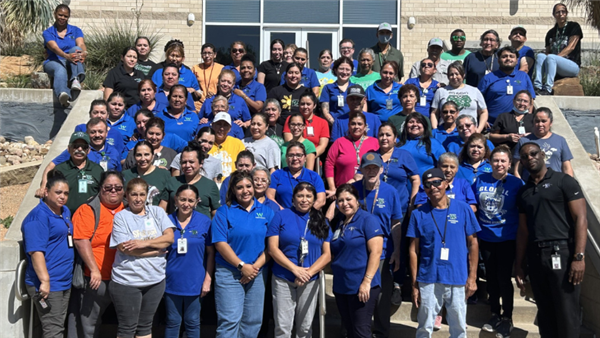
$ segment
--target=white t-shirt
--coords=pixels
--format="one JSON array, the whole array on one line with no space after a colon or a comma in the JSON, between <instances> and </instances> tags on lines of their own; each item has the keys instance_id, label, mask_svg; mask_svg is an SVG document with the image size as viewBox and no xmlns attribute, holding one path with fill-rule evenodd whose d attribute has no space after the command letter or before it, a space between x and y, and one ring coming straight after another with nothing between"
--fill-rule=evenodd
<instances>
[{"instance_id":1,"label":"white t-shirt","mask_svg":"<svg viewBox=\"0 0 600 338\"><path fill-rule=\"evenodd\" d=\"M478 109L487 109L484 97L478 89L469 85L465 84L463 88L455 89L449 86L443 87L438 89L435 94L431 106L434 109L440 109L446 101L454 101L458 106L460 115L466 114L471 116L478 120ZM440 118L440 124L443 122Z\"/></svg>"},{"instance_id":2,"label":"white t-shirt","mask_svg":"<svg viewBox=\"0 0 600 338\"><path fill-rule=\"evenodd\" d=\"M243 139L243 143L247 150L253 153L255 160L257 166L261 166L265 168L270 169L274 168L276 169L281 167L281 152L280 148L275 141L268 137L263 137L265 138L259 140L255 140L251 137L247 137Z\"/></svg>"},{"instance_id":3,"label":"white t-shirt","mask_svg":"<svg viewBox=\"0 0 600 338\"><path fill-rule=\"evenodd\" d=\"M222 164L220 160L216 158L211 155L207 155L209 156L204 160L200 173L205 177L211 180L218 177L219 174L222 174ZM173 160L171 164L170 168L178 170L181 170L180 160L181 156L180 152Z\"/></svg>"}]
</instances>

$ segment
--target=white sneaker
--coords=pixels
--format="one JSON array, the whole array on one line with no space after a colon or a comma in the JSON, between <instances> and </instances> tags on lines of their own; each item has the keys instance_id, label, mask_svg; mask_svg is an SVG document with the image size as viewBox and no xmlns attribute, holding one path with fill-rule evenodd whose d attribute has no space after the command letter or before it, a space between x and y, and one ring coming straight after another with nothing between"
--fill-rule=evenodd
<instances>
[{"instance_id":1,"label":"white sneaker","mask_svg":"<svg viewBox=\"0 0 600 338\"><path fill-rule=\"evenodd\" d=\"M62 92L59 96L59 101L64 108L65 106L65 108L69 106L69 101L68 103L69 97L69 96L66 92Z\"/></svg>"},{"instance_id":2,"label":"white sneaker","mask_svg":"<svg viewBox=\"0 0 600 338\"><path fill-rule=\"evenodd\" d=\"M80 82L76 79L75 78L72 82L71 86L71 90L81 91L81 86Z\"/></svg>"}]
</instances>

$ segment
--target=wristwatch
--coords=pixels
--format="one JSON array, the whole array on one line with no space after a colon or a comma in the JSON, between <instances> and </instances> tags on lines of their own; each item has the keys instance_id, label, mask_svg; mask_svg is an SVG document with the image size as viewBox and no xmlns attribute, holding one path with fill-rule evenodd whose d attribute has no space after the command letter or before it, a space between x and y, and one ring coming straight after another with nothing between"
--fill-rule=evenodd
<instances>
[{"instance_id":1,"label":"wristwatch","mask_svg":"<svg viewBox=\"0 0 600 338\"><path fill-rule=\"evenodd\" d=\"M237 268L240 272L245 264L242 260L237 266Z\"/></svg>"},{"instance_id":2,"label":"wristwatch","mask_svg":"<svg viewBox=\"0 0 600 338\"><path fill-rule=\"evenodd\" d=\"M585 254L583 253L578 253L574 255L574 260L577 261L583 261L585 256Z\"/></svg>"}]
</instances>

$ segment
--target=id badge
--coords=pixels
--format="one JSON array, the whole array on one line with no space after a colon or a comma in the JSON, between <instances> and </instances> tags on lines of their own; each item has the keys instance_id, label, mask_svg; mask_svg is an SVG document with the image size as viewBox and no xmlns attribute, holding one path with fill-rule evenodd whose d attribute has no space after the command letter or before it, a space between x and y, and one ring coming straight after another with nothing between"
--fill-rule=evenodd
<instances>
[{"instance_id":1,"label":"id badge","mask_svg":"<svg viewBox=\"0 0 600 338\"><path fill-rule=\"evenodd\" d=\"M447 261L449 258L449 248L441 248L441 255L440 259L443 261Z\"/></svg>"},{"instance_id":2,"label":"id badge","mask_svg":"<svg viewBox=\"0 0 600 338\"><path fill-rule=\"evenodd\" d=\"M343 107L345 104L344 100L344 96L342 95L338 95L337 100L338 98L338 103L337 101L338 107Z\"/></svg>"},{"instance_id":3,"label":"id badge","mask_svg":"<svg viewBox=\"0 0 600 338\"><path fill-rule=\"evenodd\" d=\"M391 99L387 99L386 102L386 109L388 110L392 110L393 108L393 100Z\"/></svg>"},{"instance_id":4,"label":"id badge","mask_svg":"<svg viewBox=\"0 0 600 338\"><path fill-rule=\"evenodd\" d=\"M426 106L427 103L426 96L420 96L420 98L419 105L423 107Z\"/></svg>"},{"instance_id":5,"label":"id badge","mask_svg":"<svg viewBox=\"0 0 600 338\"><path fill-rule=\"evenodd\" d=\"M108 171L108 162L105 160L101 160L99 164L105 172Z\"/></svg>"},{"instance_id":6,"label":"id badge","mask_svg":"<svg viewBox=\"0 0 600 338\"><path fill-rule=\"evenodd\" d=\"M309 252L308 249L308 241L304 238L302 238L300 243L300 247L301 255L303 256L307 256Z\"/></svg>"},{"instance_id":7,"label":"id badge","mask_svg":"<svg viewBox=\"0 0 600 338\"><path fill-rule=\"evenodd\" d=\"M312 126L308 126L307 129L307 135L310 136L314 136L314 127Z\"/></svg>"},{"instance_id":8,"label":"id badge","mask_svg":"<svg viewBox=\"0 0 600 338\"><path fill-rule=\"evenodd\" d=\"M451 199L455 199L455 193L451 192L448 192L447 195L447 197Z\"/></svg>"},{"instance_id":9,"label":"id badge","mask_svg":"<svg viewBox=\"0 0 600 338\"><path fill-rule=\"evenodd\" d=\"M74 246L73 242L73 238L72 234L68 234L67 239L68 244L68 248L73 248Z\"/></svg>"},{"instance_id":10,"label":"id badge","mask_svg":"<svg viewBox=\"0 0 600 338\"><path fill-rule=\"evenodd\" d=\"M154 161L153 164L153 165L158 167L159 166L161 165L161 159L158 159Z\"/></svg>"},{"instance_id":11,"label":"id badge","mask_svg":"<svg viewBox=\"0 0 600 338\"><path fill-rule=\"evenodd\" d=\"M340 235L341 230L339 229L337 229L334 233L332 239L332 241L334 241L338 239Z\"/></svg>"},{"instance_id":12,"label":"id badge","mask_svg":"<svg viewBox=\"0 0 600 338\"><path fill-rule=\"evenodd\" d=\"M513 87L512 85L508 85L507 88L507 95L513 95Z\"/></svg>"},{"instance_id":13,"label":"id badge","mask_svg":"<svg viewBox=\"0 0 600 338\"><path fill-rule=\"evenodd\" d=\"M179 238L177 241L177 253L180 254L186 254L188 249L187 248L187 239L185 238Z\"/></svg>"},{"instance_id":14,"label":"id badge","mask_svg":"<svg viewBox=\"0 0 600 338\"><path fill-rule=\"evenodd\" d=\"M79 180L78 181L78 193L85 194L88 192L88 181L85 179L81 179Z\"/></svg>"},{"instance_id":15,"label":"id badge","mask_svg":"<svg viewBox=\"0 0 600 338\"><path fill-rule=\"evenodd\" d=\"M561 270L561 259L559 254L554 254L551 256L552 264L552 269L555 270Z\"/></svg>"},{"instance_id":16,"label":"id badge","mask_svg":"<svg viewBox=\"0 0 600 338\"><path fill-rule=\"evenodd\" d=\"M487 69L486 68L485 75L486 75L492 72L490 71L492 70Z\"/></svg>"},{"instance_id":17,"label":"id badge","mask_svg":"<svg viewBox=\"0 0 600 338\"><path fill-rule=\"evenodd\" d=\"M520 135L524 135L526 132L525 127L523 126L519 126L518 131L518 132Z\"/></svg>"}]
</instances>

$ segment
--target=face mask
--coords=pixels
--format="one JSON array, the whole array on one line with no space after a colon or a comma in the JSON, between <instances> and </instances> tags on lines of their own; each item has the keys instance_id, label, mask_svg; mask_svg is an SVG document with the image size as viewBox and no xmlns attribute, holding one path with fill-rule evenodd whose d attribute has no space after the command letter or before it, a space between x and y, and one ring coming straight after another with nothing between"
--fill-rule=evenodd
<instances>
[{"instance_id":1,"label":"face mask","mask_svg":"<svg viewBox=\"0 0 600 338\"><path fill-rule=\"evenodd\" d=\"M385 44L389 43L391 39L391 35L386 35L382 34L378 36L378 39L380 43Z\"/></svg>"},{"instance_id":2,"label":"face mask","mask_svg":"<svg viewBox=\"0 0 600 338\"><path fill-rule=\"evenodd\" d=\"M524 110L517 110L519 109L515 106L513 106L513 110L518 114L520 115L527 114L529 112L528 109Z\"/></svg>"}]
</instances>

